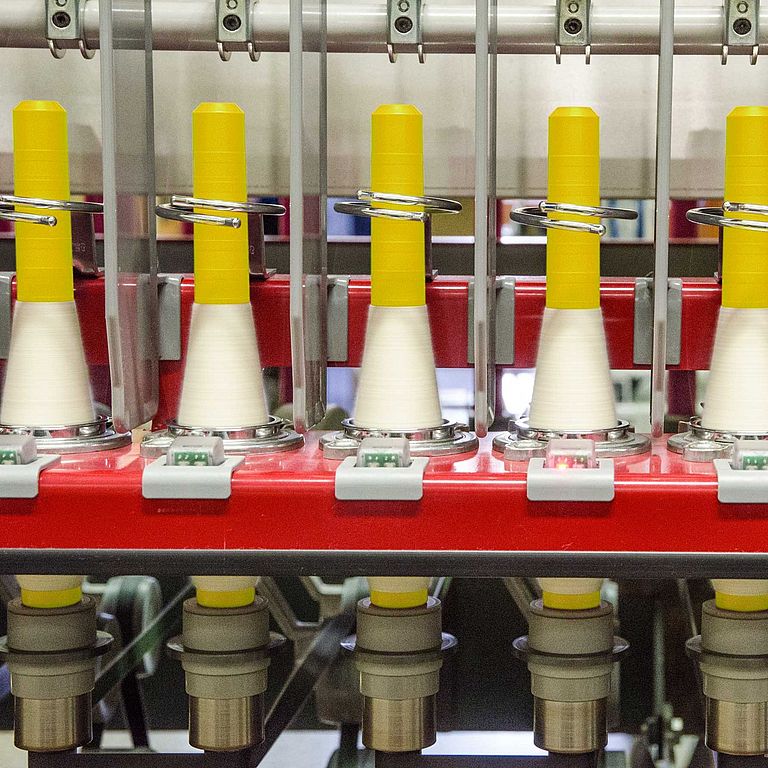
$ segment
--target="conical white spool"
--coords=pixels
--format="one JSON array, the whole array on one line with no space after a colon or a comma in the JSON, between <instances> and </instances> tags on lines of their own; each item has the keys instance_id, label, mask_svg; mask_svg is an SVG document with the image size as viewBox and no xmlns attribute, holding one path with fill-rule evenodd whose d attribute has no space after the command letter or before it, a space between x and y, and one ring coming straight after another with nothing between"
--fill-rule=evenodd
<instances>
[{"instance_id":1,"label":"conical white spool","mask_svg":"<svg viewBox=\"0 0 768 768\"><path fill-rule=\"evenodd\" d=\"M219 427L258 426L269 420L255 328L250 303L238 304L194 304L192 314L183 385L177 417L178 423L184 426Z\"/></svg>"},{"instance_id":2,"label":"conical white spool","mask_svg":"<svg viewBox=\"0 0 768 768\"><path fill-rule=\"evenodd\" d=\"M702 425L707 428L736 432L768 432L768 309L721 307L719 316L702 417Z\"/></svg>"},{"instance_id":3,"label":"conical white spool","mask_svg":"<svg viewBox=\"0 0 768 768\"><path fill-rule=\"evenodd\" d=\"M82 424L94 421L95 415L76 306L74 302L27 302L17 301L14 310L10 348L0 411L0 422L10 425L47 426Z\"/></svg>"},{"instance_id":4,"label":"conical white spool","mask_svg":"<svg viewBox=\"0 0 768 768\"><path fill-rule=\"evenodd\" d=\"M439 426L442 422L430 328L426 306L372 306L369 310L364 352L354 412L354 420L359 426L385 430L402 431Z\"/></svg>"},{"instance_id":5,"label":"conical white spool","mask_svg":"<svg viewBox=\"0 0 768 768\"><path fill-rule=\"evenodd\" d=\"M582 595L600 591L602 587L603 578L538 578L542 591L560 595Z\"/></svg>"},{"instance_id":6,"label":"conical white spool","mask_svg":"<svg viewBox=\"0 0 768 768\"><path fill-rule=\"evenodd\" d=\"M530 426L540 429L587 431L611 428L617 424L614 399L601 309L562 309L546 308L543 317L532 400L528 419Z\"/></svg>"}]
</instances>

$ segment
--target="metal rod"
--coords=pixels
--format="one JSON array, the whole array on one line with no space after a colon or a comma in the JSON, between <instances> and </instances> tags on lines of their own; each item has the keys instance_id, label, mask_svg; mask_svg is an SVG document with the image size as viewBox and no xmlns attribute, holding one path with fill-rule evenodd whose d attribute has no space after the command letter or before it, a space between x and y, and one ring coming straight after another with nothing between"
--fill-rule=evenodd
<instances>
[{"instance_id":1,"label":"metal rod","mask_svg":"<svg viewBox=\"0 0 768 768\"><path fill-rule=\"evenodd\" d=\"M594 4L590 24L593 54L656 54L659 50L659 6L639 7L628 0L624 6ZM209 0L152 0L154 50L216 50L216 31L215 4ZM386 56L387 26L387 6L385 0L329 0L328 52L379 52ZM554 54L556 5L545 6L521 2L505 3L498 11L499 54ZM472 2L456 5L434 0L425 4L423 18L424 49L427 54L441 52L472 53L475 46L475 8ZM721 55L723 42L723 7L701 5L679 7L676 12L675 53ZM46 48L44 0L3 0L0 18L0 47ZM289 4L281 0L261 0L253 5L251 21L255 49L263 51L288 51ZM98 0L86 0L83 13L84 30L88 49L99 48L99 21ZM768 45L768 7L764 2L760 15L761 42Z\"/></svg>"},{"instance_id":2,"label":"metal rod","mask_svg":"<svg viewBox=\"0 0 768 768\"><path fill-rule=\"evenodd\" d=\"M424 755L418 752L398 753L390 753L376 752L375 757L375 768L595 768L598 764L598 753L568 755L551 753L546 756L520 756L474 755L462 756Z\"/></svg>"},{"instance_id":3,"label":"metal rod","mask_svg":"<svg viewBox=\"0 0 768 768\"><path fill-rule=\"evenodd\" d=\"M659 34L661 42L658 67L657 106L655 250L652 360L651 375L651 428L653 437L660 437L664 432L664 421L666 409L667 310L667 291L669 268L669 239L670 179L672 128L673 66L675 0L661 0L661 13Z\"/></svg>"},{"instance_id":4,"label":"metal rod","mask_svg":"<svg viewBox=\"0 0 768 768\"><path fill-rule=\"evenodd\" d=\"M36 573L65 574L75 572L108 572L113 575L142 573L169 574L187 573L225 575L253 572L274 576L311 574L325 576L343 573L350 577L382 572L395 576L446 574L456 577L505 577L511 574L535 577L544 572L551 572L563 577L627 577L645 579L681 578L762 578L768 567L768 553L743 552L535 551L334 550L168 550L60 549L0 549L0 571L8 573Z\"/></svg>"}]
</instances>

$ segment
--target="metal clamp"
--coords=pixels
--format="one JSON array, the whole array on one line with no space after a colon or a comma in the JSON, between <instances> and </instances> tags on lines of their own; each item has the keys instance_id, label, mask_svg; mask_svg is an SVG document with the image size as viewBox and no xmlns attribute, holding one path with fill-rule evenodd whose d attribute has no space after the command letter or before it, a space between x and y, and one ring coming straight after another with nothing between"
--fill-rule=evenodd
<instances>
[{"instance_id":1,"label":"metal clamp","mask_svg":"<svg viewBox=\"0 0 768 768\"><path fill-rule=\"evenodd\" d=\"M585 56L585 62L588 66L591 62L591 31L590 27L591 13L591 0L557 0L555 57L557 64L561 64L562 48L579 48L584 50Z\"/></svg>"},{"instance_id":2,"label":"metal clamp","mask_svg":"<svg viewBox=\"0 0 768 768\"><path fill-rule=\"evenodd\" d=\"M411 456L431 456L436 457L460 454L476 450L479 444L477 436L466 427L446 420L439 427L402 431L370 429L357 424L353 419L347 419L342 422L343 430L325 433L321 436L319 445L326 459L341 459L351 456L356 456L363 440L370 437L391 438L403 437L409 440L409 447Z\"/></svg>"},{"instance_id":3,"label":"metal clamp","mask_svg":"<svg viewBox=\"0 0 768 768\"><path fill-rule=\"evenodd\" d=\"M742 203L725 201L722 208L695 208L688 211L685 216L690 222L726 228L746 229L756 231L768 231L768 221L751 220L736 218L726 218L725 213L744 213L768 217L768 206L746 203Z\"/></svg>"},{"instance_id":4,"label":"metal clamp","mask_svg":"<svg viewBox=\"0 0 768 768\"><path fill-rule=\"evenodd\" d=\"M617 219L630 220L637 219L638 213L634 210L601 206L586 206L564 203L557 203L542 201L535 207L525 207L514 209L510 214L510 220L523 225L547 229L555 229L595 234L601 237L606 233L605 225L563 220L549 219L548 212L606 219Z\"/></svg>"},{"instance_id":5,"label":"metal clamp","mask_svg":"<svg viewBox=\"0 0 768 768\"><path fill-rule=\"evenodd\" d=\"M275 271L266 268L263 215L284 216L287 208L278 204L220 201L181 195L173 195L170 202L156 206L156 215L165 219L187 223L229 227L237 229L242 225L241 218L234 216L229 217L195 213L195 208L202 208L234 213L247 213L249 249L249 269L251 276L262 279L269 277Z\"/></svg>"},{"instance_id":6,"label":"metal clamp","mask_svg":"<svg viewBox=\"0 0 768 768\"><path fill-rule=\"evenodd\" d=\"M265 425L233 427L205 427L180 425L172 421L168 423L167 429L150 433L143 439L140 450L141 457L152 458L165 454L170 448L174 441L181 438L198 437L211 439L218 438L223 440L224 449L227 454L256 454L275 453L294 449L303 445L303 437L288 426L284 420L274 416L269 416L269 420Z\"/></svg>"},{"instance_id":7,"label":"metal clamp","mask_svg":"<svg viewBox=\"0 0 768 768\"><path fill-rule=\"evenodd\" d=\"M723 39L721 58L721 64L726 65L731 49L748 49L750 56L750 64L756 65L759 54L759 36L760 0L724 0L724 16Z\"/></svg>"},{"instance_id":8,"label":"metal clamp","mask_svg":"<svg viewBox=\"0 0 768 768\"><path fill-rule=\"evenodd\" d=\"M15 212L15 206L69 212L71 216L73 266L81 276L94 277L100 275L96 260L95 238L93 222L93 214L103 214L103 203L84 202L22 197L14 195L0 195L0 219L50 226L57 226L56 216L48 216Z\"/></svg>"},{"instance_id":9,"label":"metal clamp","mask_svg":"<svg viewBox=\"0 0 768 768\"><path fill-rule=\"evenodd\" d=\"M416 51L420 63L425 63L425 56L423 44L423 29L422 20L424 1L420 0L388 0L387 13L388 30L387 45L388 58L391 63L396 63L398 53L397 49Z\"/></svg>"},{"instance_id":10,"label":"metal clamp","mask_svg":"<svg viewBox=\"0 0 768 768\"><path fill-rule=\"evenodd\" d=\"M61 59L68 48L78 48L84 58L89 60L94 57L95 51L89 48L85 39L83 16L86 0L45 0L46 18L46 37L49 50L55 59Z\"/></svg>"},{"instance_id":11,"label":"metal clamp","mask_svg":"<svg viewBox=\"0 0 768 768\"><path fill-rule=\"evenodd\" d=\"M596 457L601 458L622 458L647 452L650 448L650 440L648 436L635 433L629 422L620 419L615 427L609 429L585 431L574 431L532 428L525 419L519 419L509 424L509 431L498 435L493 439L492 450L503 455L506 461L524 461L545 456L547 447L550 441L556 439L586 439L594 441Z\"/></svg>"},{"instance_id":12,"label":"metal clamp","mask_svg":"<svg viewBox=\"0 0 768 768\"><path fill-rule=\"evenodd\" d=\"M258 62L261 53L255 49L252 37L252 31L251 16L253 0L216 0L217 32L217 48L221 61L230 61L232 51L247 51L252 62Z\"/></svg>"},{"instance_id":13,"label":"metal clamp","mask_svg":"<svg viewBox=\"0 0 768 768\"><path fill-rule=\"evenodd\" d=\"M71 454L83 453L114 449L130 445L132 438L130 432L117 432L111 418L105 415L98 415L95 421L80 424L41 426L13 425L0 424L0 436L5 435L23 436L30 435L35 439L37 451L42 453Z\"/></svg>"}]
</instances>

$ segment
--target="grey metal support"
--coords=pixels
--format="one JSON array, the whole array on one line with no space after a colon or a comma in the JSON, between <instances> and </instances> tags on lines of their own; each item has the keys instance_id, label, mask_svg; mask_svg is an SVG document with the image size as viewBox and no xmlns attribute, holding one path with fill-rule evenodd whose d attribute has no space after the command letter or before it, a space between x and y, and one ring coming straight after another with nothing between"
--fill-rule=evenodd
<instances>
[{"instance_id":1,"label":"grey metal support","mask_svg":"<svg viewBox=\"0 0 768 768\"><path fill-rule=\"evenodd\" d=\"M113 419L120 431L129 430L150 420L156 411L158 399L158 316L155 199L151 0L100 0L101 90L103 146L103 173L106 318L110 360Z\"/></svg>"},{"instance_id":2,"label":"grey metal support","mask_svg":"<svg viewBox=\"0 0 768 768\"><path fill-rule=\"evenodd\" d=\"M326 203L327 193L326 0L290 0L290 138L291 142L290 193L291 240L290 245L290 313L294 395L293 402L294 423L298 431L306 432L321 420L325 412L327 351L327 264Z\"/></svg>"},{"instance_id":3,"label":"grey metal support","mask_svg":"<svg viewBox=\"0 0 768 768\"><path fill-rule=\"evenodd\" d=\"M669 269L669 228L671 143L673 80L674 28L675 0L661 0L660 33L660 47L658 69L657 104L656 179L655 218L655 256L654 279L656 285L667 285ZM663 435L666 406L667 312L667 291L654 291L653 346L651 376L651 428L653 438Z\"/></svg>"},{"instance_id":4,"label":"grey metal support","mask_svg":"<svg viewBox=\"0 0 768 768\"><path fill-rule=\"evenodd\" d=\"M496 287L495 283L496 255L496 110L497 88L497 0L476 0L475 73L475 210L474 233L475 242L474 269L474 382L475 430L479 437L486 435L493 421L493 411L495 404L495 314Z\"/></svg>"}]
</instances>

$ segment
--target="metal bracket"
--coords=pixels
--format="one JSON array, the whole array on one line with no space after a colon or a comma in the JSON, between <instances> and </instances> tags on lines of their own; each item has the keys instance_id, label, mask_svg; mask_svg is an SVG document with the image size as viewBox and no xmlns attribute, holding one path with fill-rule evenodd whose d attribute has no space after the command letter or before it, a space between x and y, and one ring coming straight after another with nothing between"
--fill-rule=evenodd
<instances>
[{"instance_id":1,"label":"metal bracket","mask_svg":"<svg viewBox=\"0 0 768 768\"><path fill-rule=\"evenodd\" d=\"M584 50L585 56L585 62L588 66L591 62L591 31L590 27L591 13L591 0L557 0L556 26L557 24L555 51L556 64L561 64L562 48L578 48Z\"/></svg>"},{"instance_id":2,"label":"metal bracket","mask_svg":"<svg viewBox=\"0 0 768 768\"><path fill-rule=\"evenodd\" d=\"M348 302L349 276L328 276L327 326L328 346L328 362L346 362L348 358Z\"/></svg>"},{"instance_id":3,"label":"metal bracket","mask_svg":"<svg viewBox=\"0 0 768 768\"><path fill-rule=\"evenodd\" d=\"M734 469L729 459L720 458L713 461L718 480L718 500L722 503L751 504L763 504L768 503L768 471L751 471L743 469Z\"/></svg>"},{"instance_id":4,"label":"metal bracket","mask_svg":"<svg viewBox=\"0 0 768 768\"><path fill-rule=\"evenodd\" d=\"M598 502L611 502L615 496L614 478L614 463L612 459L597 459L597 468L562 469L546 467L544 458L533 458L529 461L527 473L527 498L531 501Z\"/></svg>"},{"instance_id":5,"label":"metal bracket","mask_svg":"<svg viewBox=\"0 0 768 768\"><path fill-rule=\"evenodd\" d=\"M34 436L28 435L0 435L0 498L36 498L39 491L39 476L44 469L60 461L60 456L55 454L38 456Z\"/></svg>"},{"instance_id":6,"label":"metal bracket","mask_svg":"<svg viewBox=\"0 0 768 768\"><path fill-rule=\"evenodd\" d=\"M101 274L96 261L96 251L93 215L88 212L71 212L71 221L73 265L76 272L83 277L97 277Z\"/></svg>"},{"instance_id":7,"label":"metal bracket","mask_svg":"<svg viewBox=\"0 0 768 768\"><path fill-rule=\"evenodd\" d=\"M496 289L495 316L495 355L496 363L500 365L514 365L515 353L515 277L509 276L498 276L495 281ZM467 360L469 364L474 364L474 278L470 278L468 282L468 312L467 316L468 342Z\"/></svg>"},{"instance_id":8,"label":"metal bracket","mask_svg":"<svg viewBox=\"0 0 768 768\"><path fill-rule=\"evenodd\" d=\"M721 59L721 64L726 65L729 53L736 49L747 49L750 55L750 64L756 65L759 54L759 36L760 0L724 0L724 17L723 40Z\"/></svg>"},{"instance_id":9,"label":"metal bracket","mask_svg":"<svg viewBox=\"0 0 768 768\"><path fill-rule=\"evenodd\" d=\"M12 321L12 303L13 281L15 276L15 272L0 272L0 359L7 359L9 354L10 348Z\"/></svg>"},{"instance_id":10,"label":"metal bracket","mask_svg":"<svg viewBox=\"0 0 768 768\"><path fill-rule=\"evenodd\" d=\"M388 30L387 47L388 56L391 63L396 63L398 51L416 51L420 63L425 63L425 57L423 45L422 17L424 1L420 0L388 0L387 11Z\"/></svg>"},{"instance_id":11,"label":"metal bracket","mask_svg":"<svg viewBox=\"0 0 768 768\"><path fill-rule=\"evenodd\" d=\"M251 278L262 280L266 279L275 274L276 269L267 267L266 262L266 248L264 228L264 219L263 214L255 214L253 213L248 215L247 219L249 248L249 273Z\"/></svg>"},{"instance_id":12,"label":"metal bracket","mask_svg":"<svg viewBox=\"0 0 768 768\"><path fill-rule=\"evenodd\" d=\"M229 61L233 50L247 51L252 62L258 62L261 53L255 49L252 36L251 14L254 0L216 0L217 34L217 47L221 61Z\"/></svg>"},{"instance_id":13,"label":"metal bracket","mask_svg":"<svg viewBox=\"0 0 768 768\"><path fill-rule=\"evenodd\" d=\"M61 59L68 48L78 48L85 59L92 59L96 52L89 49L86 43L82 15L87 0L45 0L46 20L46 37L49 49L55 58Z\"/></svg>"},{"instance_id":14,"label":"metal bracket","mask_svg":"<svg viewBox=\"0 0 768 768\"><path fill-rule=\"evenodd\" d=\"M175 439L165 456L160 457L145 467L142 476L142 496L147 499L228 499L231 495L231 484L233 471L244 461L245 456L224 456L224 443L221 437L183 437ZM180 460L181 455L189 458Z\"/></svg>"},{"instance_id":15,"label":"metal bracket","mask_svg":"<svg viewBox=\"0 0 768 768\"><path fill-rule=\"evenodd\" d=\"M653 333L653 292L654 280L648 276L635 279L634 311L633 363L637 365L650 365L652 361ZM668 281L666 360L667 365L679 365L681 357L682 284L682 279L671 277Z\"/></svg>"},{"instance_id":16,"label":"metal bracket","mask_svg":"<svg viewBox=\"0 0 768 768\"><path fill-rule=\"evenodd\" d=\"M158 275L158 305L159 327L158 351L160 360L176 361L181 359L181 287L184 275L170 274Z\"/></svg>"}]
</instances>

